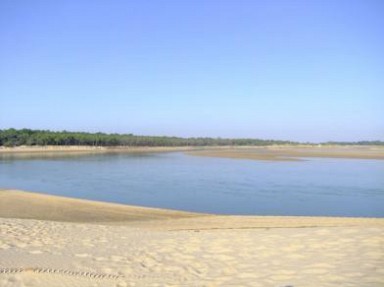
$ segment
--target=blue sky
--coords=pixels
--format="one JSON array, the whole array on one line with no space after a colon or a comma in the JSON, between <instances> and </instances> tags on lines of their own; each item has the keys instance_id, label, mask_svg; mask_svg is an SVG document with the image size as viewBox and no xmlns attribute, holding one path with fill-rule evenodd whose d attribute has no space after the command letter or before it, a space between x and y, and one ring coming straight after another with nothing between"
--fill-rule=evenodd
<instances>
[{"instance_id":1,"label":"blue sky","mask_svg":"<svg viewBox=\"0 0 384 287\"><path fill-rule=\"evenodd\" d=\"M384 1L364 0L307 0L223 1L215 0L175 1L60 0L54 1L0 0L0 128L33 128L59 130L97 131L157 135L270 138L308 141L384 139Z\"/></svg>"}]
</instances>

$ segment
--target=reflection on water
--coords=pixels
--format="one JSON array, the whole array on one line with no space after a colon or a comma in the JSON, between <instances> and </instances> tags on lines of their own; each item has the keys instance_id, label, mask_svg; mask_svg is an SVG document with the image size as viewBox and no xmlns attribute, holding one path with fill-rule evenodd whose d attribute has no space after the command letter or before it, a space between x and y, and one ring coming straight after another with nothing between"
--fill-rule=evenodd
<instances>
[{"instance_id":1,"label":"reflection on water","mask_svg":"<svg viewBox=\"0 0 384 287\"><path fill-rule=\"evenodd\" d=\"M148 206L214 213L265 215L315 215L338 216L367 216L384 217L384 161L374 160L332 159L313 159L295 162L277 162L227 159L189 156L179 153L138 154L75 154L63 157L42 157L30 154L25 158L3 157L0 161L0 188L15 188L67 196Z\"/></svg>"}]
</instances>

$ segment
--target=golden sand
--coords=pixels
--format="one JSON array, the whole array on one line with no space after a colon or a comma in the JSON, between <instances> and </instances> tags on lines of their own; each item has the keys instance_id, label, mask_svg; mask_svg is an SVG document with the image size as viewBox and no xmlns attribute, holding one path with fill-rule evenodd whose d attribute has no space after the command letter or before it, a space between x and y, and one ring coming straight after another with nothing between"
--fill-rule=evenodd
<instances>
[{"instance_id":1,"label":"golden sand","mask_svg":"<svg viewBox=\"0 0 384 287\"><path fill-rule=\"evenodd\" d=\"M121 205L58 197L4 189L0 194L0 286L107 286L286 286L363 286L378 287L384 285L384 219L366 218L298 217L218 216Z\"/></svg>"}]
</instances>

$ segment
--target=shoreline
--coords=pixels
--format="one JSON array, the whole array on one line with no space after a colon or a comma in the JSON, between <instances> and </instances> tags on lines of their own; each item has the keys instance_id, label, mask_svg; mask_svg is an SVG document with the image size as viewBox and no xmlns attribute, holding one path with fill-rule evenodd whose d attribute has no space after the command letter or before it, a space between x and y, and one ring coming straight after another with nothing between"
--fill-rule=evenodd
<instances>
[{"instance_id":1,"label":"shoreline","mask_svg":"<svg viewBox=\"0 0 384 287\"><path fill-rule=\"evenodd\" d=\"M197 150L189 147L104 147L82 146L34 146L36 147L23 146L19 147L11 147L13 148L0 147L0 159L20 159L43 158L75 157L80 156L111 154L126 154L157 153L180 152Z\"/></svg>"},{"instance_id":2,"label":"shoreline","mask_svg":"<svg viewBox=\"0 0 384 287\"><path fill-rule=\"evenodd\" d=\"M221 158L255 160L270 161L301 161L310 158L329 158L352 159L384 160L384 147L378 146L373 147L369 146L294 146L285 145L287 146L274 146L252 147L236 147L214 148L204 150L192 151L187 151L186 154L194 156L213 157Z\"/></svg>"},{"instance_id":3,"label":"shoreline","mask_svg":"<svg viewBox=\"0 0 384 287\"><path fill-rule=\"evenodd\" d=\"M281 227L316 226L320 221L322 225L330 226L337 225L376 224L384 226L384 218L376 217L346 217L324 216L285 216L263 215L230 215L202 213L160 208L147 207L91 200L18 190L16 189L0 189L0 218L11 218L80 223L115 224L130 225L139 222L155 220L179 220L178 225L185 219L190 223L201 223L205 221L210 225L214 224L216 218L229 220L223 225L228 226L233 223L238 224L242 220L252 227ZM285 225L281 223L286 221ZM245 224L242 228L246 228Z\"/></svg>"},{"instance_id":4,"label":"shoreline","mask_svg":"<svg viewBox=\"0 0 384 287\"><path fill-rule=\"evenodd\" d=\"M152 153L175 152L183 152L187 155L209 157L236 159L271 161L301 161L307 158L326 158L359 159L384 160L384 147L378 146L333 146L335 145L323 146L289 145L277 145L273 146L219 146L159 147L104 147L82 146L40 146L0 147L0 158L15 157L15 158L30 157L55 157L94 154L123 153Z\"/></svg>"},{"instance_id":5,"label":"shoreline","mask_svg":"<svg viewBox=\"0 0 384 287\"><path fill-rule=\"evenodd\" d=\"M86 152L93 153L105 153L122 152L120 153L129 152L160 152L177 151L192 150L195 148L187 147L143 147L119 146L115 147L93 146L28 146L6 147L0 146L0 154L6 154L39 153L82 153Z\"/></svg>"},{"instance_id":6,"label":"shoreline","mask_svg":"<svg viewBox=\"0 0 384 287\"><path fill-rule=\"evenodd\" d=\"M69 286L87 287L162 286L304 286L312 287L323 286L333 287L344 286L358 287L363 286L380 287L384 282L384 252L382 248L384 241L384 218L295 217L271 216L238 216L201 214L90 201L14 190L0 190L0 286L28 286L32 287Z\"/></svg>"},{"instance_id":7,"label":"shoreline","mask_svg":"<svg viewBox=\"0 0 384 287\"><path fill-rule=\"evenodd\" d=\"M141 221L165 219L177 219L201 216L207 216L207 214L202 214L176 210L146 207L113 203L68 197L10 189L0 189L0 218L9 218L28 219L78 223L117 224L115 223L127 224L134 221Z\"/></svg>"}]
</instances>

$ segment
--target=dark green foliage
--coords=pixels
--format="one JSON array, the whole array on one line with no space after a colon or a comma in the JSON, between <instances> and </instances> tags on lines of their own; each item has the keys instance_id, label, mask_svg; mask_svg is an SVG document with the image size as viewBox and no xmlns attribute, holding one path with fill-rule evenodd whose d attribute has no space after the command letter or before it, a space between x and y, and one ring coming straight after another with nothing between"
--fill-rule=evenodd
<instances>
[{"instance_id":1,"label":"dark green foliage","mask_svg":"<svg viewBox=\"0 0 384 287\"><path fill-rule=\"evenodd\" d=\"M382 141L377 140L373 141L366 141L348 142L327 142L323 144L330 145L356 145L373 146L383 146L384 144L384 142Z\"/></svg>"},{"instance_id":2,"label":"dark green foliage","mask_svg":"<svg viewBox=\"0 0 384 287\"><path fill-rule=\"evenodd\" d=\"M56 132L47 130L13 129L0 130L0 146L5 146L10 147L24 145L30 146L39 145L43 146L48 145L75 145L98 146L227 146L231 145L236 146L255 146L276 145L299 144L298 142L274 140L248 139L235 139L213 138L186 138L159 136L138 136L130 134L112 134L100 133L72 132L64 131ZM384 145L383 141L363 141L359 142L328 142L324 144L360 145Z\"/></svg>"},{"instance_id":3,"label":"dark green foliage","mask_svg":"<svg viewBox=\"0 0 384 287\"><path fill-rule=\"evenodd\" d=\"M19 130L13 129L8 129L4 130L0 130L0 146L15 146L26 145L30 146L37 145L75 145L98 146L216 146L235 145L239 146L252 145L292 144L295 142L285 141L250 139L233 139L211 138L186 138L159 136L138 136L130 134L115 134L97 133L75 132L62 131L58 132L43 130L37 130L23 129Z\"/></svg>"}]
</instances>

